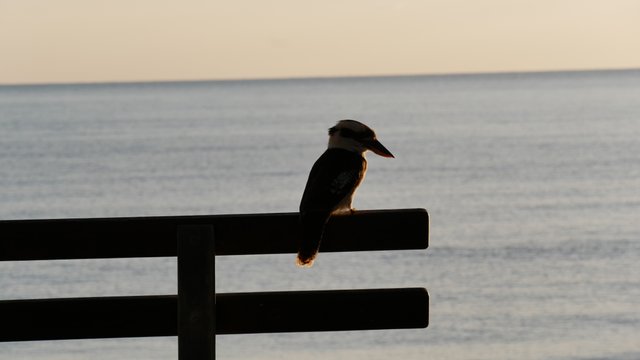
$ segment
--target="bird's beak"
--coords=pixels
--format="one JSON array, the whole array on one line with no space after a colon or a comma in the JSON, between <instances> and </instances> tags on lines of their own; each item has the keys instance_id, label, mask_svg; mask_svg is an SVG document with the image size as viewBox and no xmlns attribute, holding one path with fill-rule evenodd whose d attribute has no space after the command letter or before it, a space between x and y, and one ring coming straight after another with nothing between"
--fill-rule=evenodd
<instances>
[{"instance_id":1,"label":"bird's beak","mask_svg":"<svg viewBox=\"0 0 640 360\"><path fill-rule=\"evenodd\" d=\"M364 143L366 147L366 148L383 157L394 158L394 155L376 139L372 139L372 140L367 141Z\"/></svg>"}]
</instances>

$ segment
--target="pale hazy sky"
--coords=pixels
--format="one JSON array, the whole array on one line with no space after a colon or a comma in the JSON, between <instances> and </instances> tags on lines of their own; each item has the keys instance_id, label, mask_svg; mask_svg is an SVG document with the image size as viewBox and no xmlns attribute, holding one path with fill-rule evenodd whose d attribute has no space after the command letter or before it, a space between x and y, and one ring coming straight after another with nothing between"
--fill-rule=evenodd
<instances>
[{"instance_id":1,"label":"pale hazy sky","mask_svg":"<svg viewBox=\"0 0 640 360\"><path fill-rule=\"evenodd\" d=\"M326 0L320 1L284 0L0 0L0 84L25 83L216 79L448 73L623 68L640 68L640 0Z\"/></svg>"}]
</instances>

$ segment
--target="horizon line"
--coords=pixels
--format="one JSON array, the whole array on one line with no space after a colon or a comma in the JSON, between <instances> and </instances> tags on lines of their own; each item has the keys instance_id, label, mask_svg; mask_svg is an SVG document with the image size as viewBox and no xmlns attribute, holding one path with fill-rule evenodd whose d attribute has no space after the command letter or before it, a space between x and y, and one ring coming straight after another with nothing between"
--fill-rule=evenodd
<instances>
[{"instance_id":1,"label":"horizon line","mask_svg":"<svg viewBox=\"0 0 640 360\"><path fill-rule=\"evenodd\" d=\"M398 78L421 77L443 77L466 76L499 75L514 75L521 74L525 75L567 73L610 72L640 71L640 67L623 67L619 68L566 69L538 70L524 70L520 71L516 70L494 71L462 72L422 73L394 74L350 75L323 75L315 76L313 75L305 76L261 77L204 79L178 79L138 80L89 81L67 82L63 81L59 82L53 82L0 83L0 87L57 86L105 85L159 84L168 83L193 83L216 82L249 82L272 81L289 81L322 80L357 79L378 78Z\"/></svg>"}]
</instances>

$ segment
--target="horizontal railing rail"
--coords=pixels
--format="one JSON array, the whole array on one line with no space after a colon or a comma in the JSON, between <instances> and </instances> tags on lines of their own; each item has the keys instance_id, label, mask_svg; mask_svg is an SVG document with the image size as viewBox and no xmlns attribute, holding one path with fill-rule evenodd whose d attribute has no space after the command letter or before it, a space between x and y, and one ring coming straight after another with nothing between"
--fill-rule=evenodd
<instances>
[{"instance_id":1,"label":"horizontal railing rail","mask_svg":"<svg viewBox=\"0 0 640 360\"><path fill-rule=\"evenodd\" d=\"M385 329L406 328L420 328L428 326L428 293L422 288L338 290L283 292L235 293L216 294L216 335L235 334ZM143 296L18 300L0 300L0 341L18 341L134 337L167 336L176 336L178 332L176 312L177 306L177 295Z\"/></svg>"},{"instance_id":2,"label":"horizontal railing rail","mask_svg":"<svg viewBox=\"0 0 640 360\"><path fill-rule=\"evenodd\" d=\"M181 225L204 224L212 225L215 230L215 255L240 255L292 253L296 251L296 242L299 232L298 213L281 213L276 214L218 215L81 219L21 220L0 220L0 261L75 259L147 257L173 257L177 255L176 237L177 227ZM428 213L423 209L359 211L352 215L333 216L327 226L325 237L321 245L321 252L425 249L428 245Z\"/></svg>"}]
</instances>

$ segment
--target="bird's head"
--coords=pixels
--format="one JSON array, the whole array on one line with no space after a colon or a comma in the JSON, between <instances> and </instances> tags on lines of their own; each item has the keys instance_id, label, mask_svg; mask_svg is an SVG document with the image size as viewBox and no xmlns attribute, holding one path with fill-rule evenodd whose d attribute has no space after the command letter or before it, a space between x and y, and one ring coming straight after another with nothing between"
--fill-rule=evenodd
<instances>
[{"instance_id":1,"label":"bird's head","mask_svg":"<svg viewBox=\"0 0 640 360\"><path fill-rule=\"evenodd\" d=\"M341 120L333 127L329 128L329 148L339 148L364 154L363 153L369 149L380 156L394 158L393 154L387 149L377 140L375 132L367 126L355 120Z\"/></svg>"}]
</instances>

